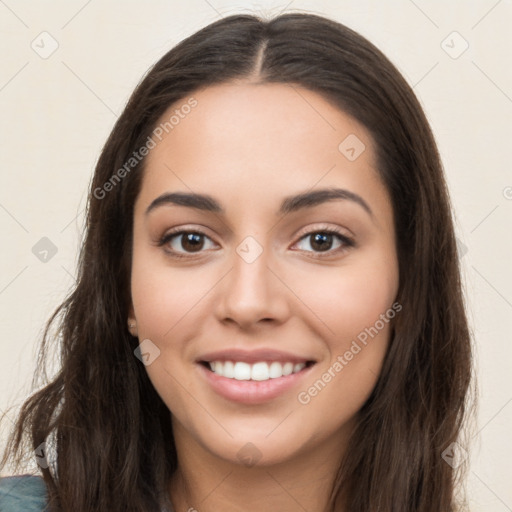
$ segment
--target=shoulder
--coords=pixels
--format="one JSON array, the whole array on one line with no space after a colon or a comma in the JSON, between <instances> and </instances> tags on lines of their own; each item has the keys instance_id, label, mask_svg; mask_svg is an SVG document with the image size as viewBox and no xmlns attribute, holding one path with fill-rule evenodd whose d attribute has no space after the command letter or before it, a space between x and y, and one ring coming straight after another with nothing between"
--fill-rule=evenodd
<instances>
[{"instance_id":1,"label":"shoulder","mask_svg":"<svg viewBox=\"0 0 512 512\"><path fill-rule=\"evenodd\" d=\"M3 512L43 512L46 510L47 498L46 487L43 478L39 476L24 475L0 478L0 510Z\"/></svg>"}]
</instances>

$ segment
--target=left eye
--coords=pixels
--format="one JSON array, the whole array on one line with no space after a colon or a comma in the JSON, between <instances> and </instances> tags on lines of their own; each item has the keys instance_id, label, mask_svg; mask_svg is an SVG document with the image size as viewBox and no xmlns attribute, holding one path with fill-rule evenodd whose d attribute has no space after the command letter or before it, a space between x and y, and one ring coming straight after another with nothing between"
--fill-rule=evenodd
<instances>
[{"instance_id":1,"label":"left eye","mask_svg":"<svg viewBox=\"0 0 512 512\"><path fill-rule=\"evenodd\" d=\"M351 246L352 244L350 239L336 232L328 231L320 231L316 232L312 232L301 238L297 245L304 241L312 249L307 249L301 248L301 250L320 252L325 252L338 249L344 246Z\"/></svg>"}]
</instances>

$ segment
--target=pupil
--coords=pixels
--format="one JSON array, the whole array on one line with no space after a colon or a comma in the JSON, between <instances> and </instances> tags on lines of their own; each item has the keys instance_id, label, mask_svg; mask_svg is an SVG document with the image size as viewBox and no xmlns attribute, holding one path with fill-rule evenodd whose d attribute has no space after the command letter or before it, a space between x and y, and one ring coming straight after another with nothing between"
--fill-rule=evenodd
<instances>
[{"instance_id":1,"label":"pupil","mask_svg":"<svg viewBox=\"0 0 512 512\"><path fill-rule=\"evenodd\" d=\"M328 234L316 233L318 234L313 235L313 240L312 247L318 249L316 250L324 251L329 249L332 244L332 235ZM317 247L314 246L316 245Z\"/></svg>"},{"instance_id":2,"label":"pupil","mask_svg":"<svg viewBox=\"0 0 512 512\"><path fill-rule=\"evenodd\" d=\"M201 235L196 233L189 233L183 238L182 245L184 249L194 251L198 250L202 248L204 242Z\"/></svg>"}]
</instances>

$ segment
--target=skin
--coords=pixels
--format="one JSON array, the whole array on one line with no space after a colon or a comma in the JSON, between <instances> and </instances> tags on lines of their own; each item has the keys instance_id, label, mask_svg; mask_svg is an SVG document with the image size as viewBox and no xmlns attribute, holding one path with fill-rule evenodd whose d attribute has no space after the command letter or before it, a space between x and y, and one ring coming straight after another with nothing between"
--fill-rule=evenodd
<instances>
[{"instance_id":1,"label":"skin","mask_svg":"<svg viewBox=\"0 0 512 512\"><path fill-rule=\"evenodd\" d=\"M296 398L325 373L365 327L371 326L393 305L398 289L398 270L392 208L388 194L377 172L373 142L366 129L317 93L289 85L244 83L211 86L193 94L199 104L148 154L141 190L135 205L130 319L140 340L150 339L161 352L146 368L153 385L171 412L180 467L169 486L175 510L226 511L297 510L302 507L311 512L325 511L329 490L358 412L375 386L389 342L391 323L386 324L307 405ZM272 348L306 356L317 362L296 387L265 403L252 405L231 402L213 391L200 372L196 359L207 352L235 347L245 349ZM280 216L277 211L286 196L329 187L343 188L361 196L371 208L372 216L355 201L337 199ZM167 203L145 213L152 201L165 192L193 192L211 195L225 208L225 215ZM176 227L206 232L201 251L193 253L179 235L162 247L157 244L161 237ZM355 246L346 246L334 236L330 250L320 251L307 234L321 233L324 228L335 229L354 240ZM352 162L337 147L350 134L355 134L367 148ZM262 247L262 253L250 264L235 249L249 235ZM257 461L249 467L236 455L245 446ZM174 259L168 251L174 249L186 257ZM168 119L177 106L173 105L161 119Z\"/></svg>"}]
</instances>

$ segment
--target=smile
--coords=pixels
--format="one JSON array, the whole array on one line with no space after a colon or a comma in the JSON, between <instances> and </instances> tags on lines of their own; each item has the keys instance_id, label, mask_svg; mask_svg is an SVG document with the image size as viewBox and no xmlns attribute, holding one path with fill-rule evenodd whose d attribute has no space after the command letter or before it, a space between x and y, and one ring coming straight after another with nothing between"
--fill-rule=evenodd
<instances>
[{"instance_id":1,"label":"smile","mask_svg":"<svg viewBox=\"0 0 512 512\"><path fill-rule=\"evenodd\" d=\"M240 361L236 362L232 361L210 361L208 364L211 371L219 376L240 381L263 381L275 379L297 373L304 369L308 363L279 362L275 361L269 363L262 361L251 364Z\"/></svg>"}]
</instances>

